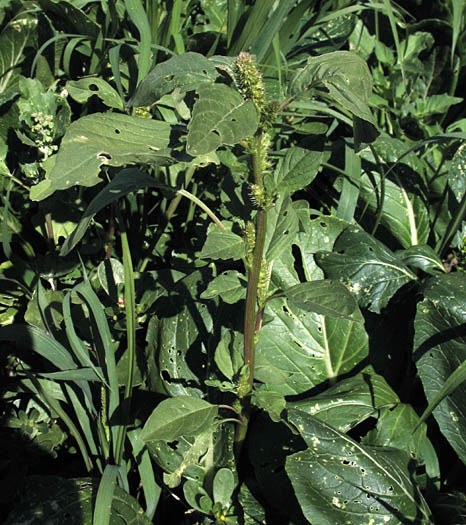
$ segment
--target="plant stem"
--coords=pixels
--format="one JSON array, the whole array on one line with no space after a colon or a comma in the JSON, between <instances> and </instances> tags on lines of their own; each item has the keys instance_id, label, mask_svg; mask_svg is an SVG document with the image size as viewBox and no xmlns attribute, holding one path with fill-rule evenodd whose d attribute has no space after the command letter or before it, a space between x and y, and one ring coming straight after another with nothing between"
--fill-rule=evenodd
<instances>
[{"instance_id":1,"label":"plant stem","mask_svg":"<svg viewBox=\"0 0 466 525\"><path fill-rule=\"evenodd\" d=\"M261 323L257 324L256 313L259 284L265 241L267 222L267 213L266 209L260 209L256 216L256 235L251 266L249 270L244 321L244 362L248 369L248 374L244 384L239 386L238 395L242 405L241 418L242 424L237 426L235 437L235 449L238 456L247 432L250 413L250 395L253 387L255 358L255 349L257 330ZM256 137L255 149L252 156L254 182L262 191L263 187L263 177L262 168L264 159L262 157L262 133Z\"/></svg>"}]
</instances>

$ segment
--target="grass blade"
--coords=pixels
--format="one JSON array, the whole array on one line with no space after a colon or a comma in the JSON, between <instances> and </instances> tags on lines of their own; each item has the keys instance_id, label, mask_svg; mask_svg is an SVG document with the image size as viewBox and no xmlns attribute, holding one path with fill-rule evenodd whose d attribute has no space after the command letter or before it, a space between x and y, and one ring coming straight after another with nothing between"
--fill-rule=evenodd
<instances>
[{"instance_id":1,"label":"grass blade","mask_svg":"<svg viewBox=\"0 0 466 525\"><path fill-rule=\"evenodd\" d=\"M109 525L114 491L116 484L116 480L119 469L116 465L107 465L105 469L99 485L95 505L93 520L93 525Z\"/></svg>"},{"instance_id":2,"label":"grass blade","mask_svg":"<svg viewBox=\"0 0 466 525\"><path fill-rule=\"evenodd\" d=\"M125 0L126 9L131 20L138 30L140 38L138 48L139 52L138 63L138 75L137 84L139 84L149 71L151 64L151 59L150 55L151 51L151 31L147 15L140 0Z\"/></svg>"},{"instance_id":3,"label":"grass blade","mask_svg":"<svg viewBox=\"0 0 466 525\"><path fill-rule=\"evenodd\" d=\"M155 514L156 508L160 498L162 490L155 480L152 464L148 450L143 448L145 444L140 438L141 429L139 428L128 432L128 437L131 443L133 451L133 455L136 459L145 499L146 503L146 509L145 513L150 520L152 520Z\"/></svg>"}]
</instances>

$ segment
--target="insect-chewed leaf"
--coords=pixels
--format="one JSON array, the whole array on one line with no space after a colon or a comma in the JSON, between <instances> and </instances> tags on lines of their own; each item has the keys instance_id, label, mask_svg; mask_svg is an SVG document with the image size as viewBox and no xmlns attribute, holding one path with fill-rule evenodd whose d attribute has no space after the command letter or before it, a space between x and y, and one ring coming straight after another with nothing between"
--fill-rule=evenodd
<instances>
[{"instance_id":1,"label":"insect-chewed leaf","mask_svg":"<svg viewBox=\"0 0 466 525\"><path fill-rule=\"evenodd\" d=\"M205 154L215 150L222 145L234 145L255 133L258 123L258 116L253 102L244 100L238 92L226 85L220 84L198 88L199 98L194 106L192 118L188 126L187 147L188 154L195 156Z\"/></svg>"},{"instance_id":2,"label":"insect-chewed leaf","mask_svg":"<svg viewBox=\"0 0 466 525\"><path fill-rule=\"evenodd\" d=\"M164 95L171 92L176 88L182 92L188 92L199 88L202 84L209 83L213 83L218 75L215 67L209 60L199 53L189 52L171 58L166 61L159 64L144 78L133 97L127 104L131 107L146 106L154 103Z\"/></svg>"}]
</instances>

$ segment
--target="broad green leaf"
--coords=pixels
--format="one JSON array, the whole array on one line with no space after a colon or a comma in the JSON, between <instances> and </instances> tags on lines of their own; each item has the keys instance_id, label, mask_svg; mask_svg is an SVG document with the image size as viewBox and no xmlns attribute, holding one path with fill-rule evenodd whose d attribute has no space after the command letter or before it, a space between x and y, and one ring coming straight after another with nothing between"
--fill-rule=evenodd
<instances>
[{"instance_id":1,"label":"broad green leaf","mask_svg":"<svg viewBox=\"0 0 466 525\"><path fill-rule=\"evenodd\" d=\"M277 523L292 523L298 525L303 525L307 522L302 514L292 486L284 468L286 457L305 448L305 444L300 436L283 423L274 423L266 413L262 411L251 421L248 433L248 445L247 450L261 494L266 503L267 514L272 513Z\"/></svg>"},{"instance_id":2,"label":"broad green leaf","mask_svg":"<svg viewBox=\"0 0 466 525\"><path fill-rule=\"evenodd\" d=\"M380 202L380 176L373 172L370 177L364 173L360 178L360 197L374 214L378 211L379 206L383 206L381 218L381 222L401 245L405 248L415 245L427 243L429 235L429 220L428 211L421 197L409 191L405 188L387 179L383 182L385 186L383 202Z\"/></svg>"},{"instance_id":3,"label":"broad green leaf","mask_svg":"<svg viewBox=\"0 0 466 525\"><path fill-rule=\"evenodd\" d=\"M225 260L229 259L236 260L243 258L245 255L245 244L242 237L231 231L234 224L223 222L226 230L222 230L215 224L210 224L207 233L207 237L199 256L201 258L220 259Z\"/></svg>"},{"instance_id":4,"label":"broad green leaf","mask_svg":"<svg viewBox=\"0 0 466 525\"><path fill-rule=\"evenodd\" d=\"M322 151L317 149L313 150L297 147L291 147L287 152L284 158L275 174L275 184L277 192L286 192L293 193L304 188L312 182L318 173L322 159Z\"/></svg>"},{"instance_id":5,"label":"broad green leaf","mask_svg":"<svg viewBox=\"0 0 466 525\"><path fill-rule=\"evenodd\" d=\"M406 265L418 268L431 275L438 275L439 272L446 272L445 268L440 258L434 250L429 245L415 245L417 246L412 246L403 251L396 252L396 256Z\"/></svg>"},{"instance_id":6,"label":"broad green leaf","mask_svg":"<svg viewBox=\"0 0 466 525\"><path fill-rule=\"evenodd\" d=\"M170 125L164 122L114 113L95 113L81 118L70 125L66 132L57 155L55 164L47 178L32 188L30 194L31 200L42 200L57 190L63 190L78 185L90 187L102 182L99 176L101 166L119 166L131 164L166 164L171 157L168 149L170 130Z\"/></svg>"},{"instance_id":7,"label":"broad green leaf","mask_svg":"<svg viewBox=\"0 0 466 525\"><path fill-rule=\"evenodd\" d=\"M367 307L372 311L378 313L387 305L389 300L401 286L417 278L389 249L376 239L359 228L351 225L340 235L335 243L333 253L319 252L316 256L317 263L324 269L326 276L332 279L339 280L348 286L358 299L360 306Z\"/></svg>"},{"instance_id":8,"label":"broad green leaf","mask_svg":"<svg viewBox=\"0 0 466 525\"><path fill-rule=\"evenodd\" d=\"M267 214L267 225L266 236L264 246L264 251L267 262L271 262L278 257L291 246L298 231L298 217L292 205L290 194L284 193L276 201L274 207L269 210Z\"/></svg>"},{"instance_id":9,"label":"broad green leaf","mask_svg":"<svg viewBox=\"0 0 466 525\"><path fill-rule=\"evenodd\" d=\"M72 525L92 524L93 511L97 493L98 481L91 478L84 478L68 479L55 476L28 476L21 491L21 497L14 509L7 518L6 525L15 525L26 522L32 525L39 525L45 523L66 523ZM110 523L130 523L134 525L147 525L151 523L144 513L136 500L119 486L115 486L113 497L111 502Z\"/></svg>"},{"instance_id":10,"label":"broad green leaf","mask_svg":"<svg viewBox=\"0 0 466 525\"><path fill-rule=\"evenodd\" d=\"M215 278L209 283L208 287L201 295L201 299L210 299L219 296L224 301L229 304L233 304L246 297L246 289L247 283L244 276L235 270L227 270Z\"/></svg>"},{"instance_id":11,"label":"broad green leaf","mask_svg":"<svg viewBox=\"0 0 466 525\"><path fill-rule=\"evenodd\" d=\"M90 97L94 95L101 99L104 104L109 107L120 110L124 110L124 105L118 92L102 78L96 77L94 78L85 78L75 81L68 81L66 84L66 88L73 99L82 104L87 101Z\"/></svg>"},{"instance_id":12,"label":"broad green leaf","mask_svg":"<svg viewBox=\"0 0 466 525\"><path fill-rule=\"evenodd\" d=\"M466 275L459 272L430 278L427 282L424 291L424 300L418 304L414 325L415 332L414 341L414 357L429 405L429 410L437 405L433 412L441 430L462 461L466 464L466 445L463 437L466 432L466 390L464 361L466 361L466 334L465 330L466 304Z\"/></svg>"},{"instance_id":13,"label":"broad green leaf","mask_svg":"<svg viewBox=\"0 0 466 525\"><path fill-rule=\"evenodd\" d=\"M446 93L433 95L422 98L421 97L417 98L415 102L414 115L419 118L426 118L436 114L443 114L447 112L452 105L459 104L464 100L463 98L451 96Z\"/></svg>"},{"instance_id":14,"label":"broad green leaf","mask_svg":"<svg viewBox=\"0 0 466 525\"><path fill-rule=\"evenodd\" d=\"M212 313L203 301L197 300L199 292L207 286L206 282L210 277L210 272L196 271L174 284L170 285L168 297L161 298L156 306L155 313L159 316L158 329L158 366L165 390L172 396L181 395L201 396L206 372L207 347L209 335L213 329Z\"/></svg>"},{"instance_id":15,"label":"broad green leaf","mask_svg":"<svg viewBox=\"0 0 466 525\"><path fill-rule=\"evenodd\" d=\"M254 391L252 399L252 403L259 408L265 410L268 414L272 421L277 422L281 421L281 415L284 410L286 406L286 402L283 395L276 392L268 391Z\"/></svg>"},{"instance_id":16,"label":"broad green leaf","mask_svg":"<svg viewBox=\"0 0 466 525\"><path fill-rule=\"evenodd\" d=\"M145 106L152 105L164 95L177 89L181 92L186 92L195 90L205 84L213 84L218 74L215 67L209 60L199 53L188 52L171 58L164 62L159 64L143 79L136 92L128 104L130 106Z\"/></svg>"},{"instance_id":17,"label":"broad green leaf","mask_svg":"<svg viewBox=\"0 0 466 525\"><path fill-rule=\"evenodd\" d=\"M372 76L366 63L358 54L348 51L337 51L319 56L309 58L306 66L298 70L290 82L289 91L290 96L296 96L323 85L332 99L354 115L376 126L376 124L369 108L368 102L372 87Z\"/></svg>"},{"instance_id":18,"label":"broad green leaf","mask_svg":"<svg viewBox=\"0 0 466 525\"><path fill-rule=\"evenodd\" d=\"M324 216L311 220L306 213L308 219L302 224L306 231L298 233L293 243L298 247L300 253L305 277L307 281L312 281L324 278L324 274L321 268L317 265L314 257L316 253L322 250L331 251L336 240L343 230L347 228L350 224L342 220L332 216Z\"/></svg>"},{"instance_id":19,"label":"broad green leaf","mask_svg":"<svg viewBox=\"0 0 466 525\"><path fill-rule=\"evenodd\" d=\"M385 447L392 447L400 449L410 454L412 458L419 460L423 444L426 437L426 425L418 426L419 421L419 417L411 405L402 403L393 408L382 408L379 415L376 428L368 433L365 437L363 442L367 445Z\"/></svg>"},{"instance_id":20,"label":"broad green leaf","mask_svg":"<svg viewBox=\"0 0 466 525\"><path fill-rule=\"evenodd\" d=\"M329 379L335 378L352 370L368 355L368 342L366 333L361 323L342 319L335 319L304 311L291 304L287 304L285 299L278 298L268 304L265 313L272 315L272 320L265 324L261 330L257 346L255 377L268 385L268 389L285 395L298 394L306 391Z\"/></svg>"},{"instance_id":21,"label":"broad green leaf","mask_svg":"<svg viewBox=\"0 0 466 525\"><path fill-rule=\"evenodd\" d=\"M244 100L240 93L224 84L216 84L206 87L201 87L197 91L199 97L194 106L191 120L188 126L187 147L187 153L193 156L207 154L223 145L228 145L232 146L253 135L257 128L258 122L258 116L253 102Z\"/></svg>"},{"instance_id":22,"label":"broad green leaf","mask_svg":"<svg viewBox=\"0 0 466 525\"><path fill-rule=\"evenodd\" d=\"M316 396L302 400L287 402L287 407L299 409L345 433L384 407L391 408L399 403L399 398L381 375L362 373L351 378L345 379Z\"/></svg>"},{"instance_id":23,"label":"broad green leaf","mask_svg":"<svg viewBox=\"0 0 466 525\"><path fill-rule=\"evenodd\" d=\"M228 468L220 468L217 472L214 478L213 483L213 495L214 503L220 503L223 508L228 508L231 504L231 497L235 488L235 480L233 472Z\"/></svg>"},{"instance_id":24,"label":"broad green leaf","mask_svg":"<svg viewBox=\"0 0 466 525\"><path fill-rule=\"evenodd\" d=\"M67 238L61 249L60 255L65 256L71 251L82 238L95 215L101 210L113 202L124 197L129 193L134 192L140 189L151 187L174 191L169 187L155 182L154 178L139 170L134 168L128 168L120 171L109 184L104 187L93 199L90 203L72 234Z\"/></svg>"},{"instance_id":25,"label":"broad green leaf","mask_svg":"<svg viewBox=\"0 0 466 525\"><path fill-rule=\"evenodd\" d=\"M381 523L395 525L411 522L430 524L430 512L419 490L413 483L409 467L410 457L408 453L394 448L371 447L362 445L328 425L299 410L289 409L288 419L298 430L309 448L288 457L286 461L286 470L304 514L311 522L326 525L341 523Z\"/></svg>"},{"instance_id":26,"label":"broad green leaf","mask_svg":"<svg viewBox=\"0 0 466 525\"><path fill-rule=\"evenodd\" d=\"M285 296L287 300L299 308L306 311L313 312L326 316L363 322L363 319L358 307L358 304L355 298L344 285L337 281L325 280L318 280L299 284L286 290L280 294Z\"/></svg>"},{"instance_id":27,"label":"broad green leaf","mask_svg":"<svg viewBox=\"0 0 466 525\"><path fill-rule=\"evenodd\" d=\"M182 460L174 471L169 473L164 473L163 479L166 485L171 488L177 487L181 482L183 475L189 477L190 468L194 468L198 472L200 460L206 453L212 441L212 429L207 427L207 430L195 436L192 444L182 455ZM203 471L201 475L205 475Z\"/></svg>"},{"instance_id":28,"label":"broad green leaf","mask_svg":"<svg viewBox=\"0 0 466 525\"><path fill-rule=\"evenodd\" d=\"M18 84L20 76L20 72L19 65L25 60L26 56L24 52L32 33L37 24L38 20L25 17L23 18L20 13L19 16L14 18L9 24L5 26L0 37L0 105L4 104L18 94Z\"/></svg>"},{"instance_id":29,"label":"broad green leaf","mask_svg":"<svg viewBox=\"0 0 466 525\"><path fill-rule=\"evenodd\" d=\"M188 480L183 486L183 492L187 502L194 509L202 513L206 514L210 514L211 509L213 504L211 498L202 486L198 481Z\"/></svg>"},{"instance_id":30,"label":"broad green leaf","mask_svg":"<svg viewBox=\"0 0 466 525\"><path fill-rule=\"evenodd\" d=\"M183 436L196 436L214 425L218 412L218 407L207 402L199 398L187 396L177 396L177 397L165 399L156 407L149 417L144 426L141 435L141 439L146 442L155 441L173 441Z\"/></svg>"}]
</instances>

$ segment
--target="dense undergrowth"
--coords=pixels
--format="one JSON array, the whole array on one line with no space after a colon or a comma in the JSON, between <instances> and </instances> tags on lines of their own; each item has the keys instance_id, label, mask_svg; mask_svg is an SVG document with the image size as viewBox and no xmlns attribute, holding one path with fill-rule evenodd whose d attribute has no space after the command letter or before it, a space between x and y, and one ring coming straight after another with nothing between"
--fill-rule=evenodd
<instances>
[{"instance_id":1,"label":"dense undergrowth","mask_svg":"<svg viewBox=\"0 0 466 525\"><path fill-rule=\"evenodd\" d=\"M466 221L466 117L464 107L466 51L465 5L461 0L356 2L341 0L242 0L4 1L0 1L0 159L2 260L0 274L1 407L0 418L0 517L7 523L112 523L349 524L466 523L465 469L466 453Z\"/></svg>"}]
</instances>

